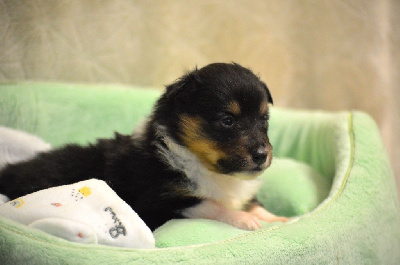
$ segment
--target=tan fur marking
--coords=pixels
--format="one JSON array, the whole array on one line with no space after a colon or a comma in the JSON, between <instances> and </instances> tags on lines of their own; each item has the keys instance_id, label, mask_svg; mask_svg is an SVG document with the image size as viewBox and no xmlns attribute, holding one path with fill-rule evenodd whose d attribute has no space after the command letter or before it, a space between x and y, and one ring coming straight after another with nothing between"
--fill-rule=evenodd
<instances>
[{"instance_id":1,"label":"tan fur marking","mask_svg":"<svg viewBox=\"0 0 400 265\"><path fill-rule=\"evenodd\" d=\"M228 111L235 115L239 115L241 112L240 106L238 102L236 101L232 101L232 103L231 101L227 107L227 111Z\"/></svg>"},{"instance_id":2,"label":"tan fur marking","mask_svg":"<svg viewBox=\"0 0 400 265\"><path fill-rule=\"evenodd\" d=\"M263 101L260 107L260 112L262 115L266 114L268 109L268 105L267 101Z\"/></svg>"},{"instance_id":3,"label":"tan fur marking","mask_svg":"<svg viewBox=\"0 0 400 265\"><path fill-rule=\"evenodd\" d=\"M182 133L183 132L182 138L185 144L190 151L195 154L208 169L212 171L217 172L215 166L218 160L226 156L225 155L224 152L217 147L215 143L207 138L202 131L201 125L202 121L200 118L192 117L184 114L181 118Z\"/></svg>"}]
</instances>

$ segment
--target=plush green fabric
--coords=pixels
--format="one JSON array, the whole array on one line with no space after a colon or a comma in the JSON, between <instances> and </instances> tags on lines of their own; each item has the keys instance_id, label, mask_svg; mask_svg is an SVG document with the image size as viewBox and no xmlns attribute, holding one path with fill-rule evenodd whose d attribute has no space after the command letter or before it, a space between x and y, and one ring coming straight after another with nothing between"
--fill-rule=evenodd
<instances>
[{"instance_id":1,"label":"plush green fabric","mask_svg":"<svg viewBox=\"0 0 400 265\"><path fill-rule=\"evenodd\" d=\"M0 264L166 264L178 263L197 264L397 264L400 259L400 211L392 172L375 123L365 114L357 112L328 113L273 109L271 114L270 135L275 157L271 171L263 176L267 180L257 197L265 204L289 215L303 214L288 223L265 224L263 229L253 232L243 231L218 222L206 220L172 220L154 232L159 250L138 250L72 243L52 236L0 217ZM25 83L21 84L5 84L0 87L0 124L32 133L57 146L70 142L87 143L98 137L110 137L115 130L125 133L130 133L139 120L150 111L152 104L160 92L117 86L101 86Z\"/></svg>"},{"instance_id":2,"label":"plush green fabric","mask_svg":"<svg viewBox=\"0 0 400 265\"><path fill-rule=\"evenodd\" d=\"M271 212L275 214L289 217L298 216L309 212L315 208L328 196L331 186L331 181L327 177L322 175L309 165L292 159L275 158L269 169L260 177L263 179L263 185L257 195L257 199Z\"/></svg>"},{"instance_id":3,"label":"plush green fabric","mask_svg":"<svg viewBox=\"0 0 400 265\"><path fill-rule=\"evenodd\" d=\"M150 112L153 103L159 95L160 91L135 89L134 91L122 86L104 86L53 84L26 83L24 84L5 84L0 87L0 124L32 133L44 139L54 147L70 142L86 144L100 137L112 137L114 131L130 134L137 123Z\"/></svg>"}]
</instances>

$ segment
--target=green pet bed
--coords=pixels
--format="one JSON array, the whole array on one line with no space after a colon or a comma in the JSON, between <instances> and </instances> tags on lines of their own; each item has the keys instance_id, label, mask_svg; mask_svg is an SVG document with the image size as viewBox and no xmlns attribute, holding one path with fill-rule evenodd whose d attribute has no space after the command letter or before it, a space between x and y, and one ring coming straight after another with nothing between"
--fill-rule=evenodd
<instances>
[{"instance_id":1,"label":"green pet bed","mask_svg":"<svg viewBox=\"0 0 400 265\"><path fill-rule=\"evenodd\" d=\"M197 219L171 220L154 231L157 249L143 250L74 243L64 240L4 218L0 216L0 264L228 264L400 264L400 210L392 172L377 127L371 118L364 113L356 112L331 113L316 111L300 111L271 108L270 139L274 147L274 158L272 166L262 177L265 181L257 196L264 206L275 213L293 217L291 222L266 224L258 231L244 231L216 221ZM130 134L134 128L149 112L160 91L131 87L30 83L0 84L0 125L28 132L42 138L54 147L69 143L87 144L100 137L111 137L114 131Z\"/></svg>"}]
</instances>

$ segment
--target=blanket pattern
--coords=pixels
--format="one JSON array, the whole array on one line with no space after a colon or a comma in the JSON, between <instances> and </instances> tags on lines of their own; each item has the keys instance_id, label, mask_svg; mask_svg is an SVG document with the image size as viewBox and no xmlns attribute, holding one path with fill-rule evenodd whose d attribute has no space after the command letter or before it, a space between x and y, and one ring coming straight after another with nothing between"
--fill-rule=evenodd
<instances>
[{"instance_id":1,"label":"blanket pattern","mask_svg":"<svg viewBox=\"0 0 400 265\"><path fill-rule=\"evenodd\" d=\"M83 243L100 244L136 248L155 248L155 240L151 231L134 211L103 181L92 179L69 185L55 187L33 193L10 201L0 206L0 215L26 225L43 231L58 237L71 241Z\"/></svg>"}]
</instances>

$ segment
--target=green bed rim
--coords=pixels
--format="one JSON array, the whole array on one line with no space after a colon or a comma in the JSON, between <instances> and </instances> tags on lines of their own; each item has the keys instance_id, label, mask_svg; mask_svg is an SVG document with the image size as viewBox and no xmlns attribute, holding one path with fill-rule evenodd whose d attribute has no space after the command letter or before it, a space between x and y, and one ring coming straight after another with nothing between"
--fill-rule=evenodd
<instances>
[{"instance_id":1,"label":"green bed rim","mask_svg":"<svg viewBox=\"0 0 400 265\"><path fill-rule=\"evenodd\" d=\"M231 242L247 237L257 235L264 234L289 226L302 220L305 218L309 218L324 211L338 199L344 190L351 173L354 162L355 148L355 139L353 127L353 113L349 111L347 119L347 129L350 148L350 154L348 164L345 175L342 178L340 187L334 195L331 195L315 209L309 213L299 217L296 217L287 223L274 226L256 231L234 236L228 239L213 242L183 246L170 247L150 249L134 249L117 247L98 245L87 245L61 240L57 240L54 242L49 242L49 240L42 239L36 236L24 233L16 229L0 224L0 227L29 238L47 244L70 249L79 249L83 248L88 249L98 249L119 252L159 252L192 248L198 248ZM40 233L42 232L38 231L36 232ZM49 235L47 236L54 237Z\"/></svg>"}]
</instances>

